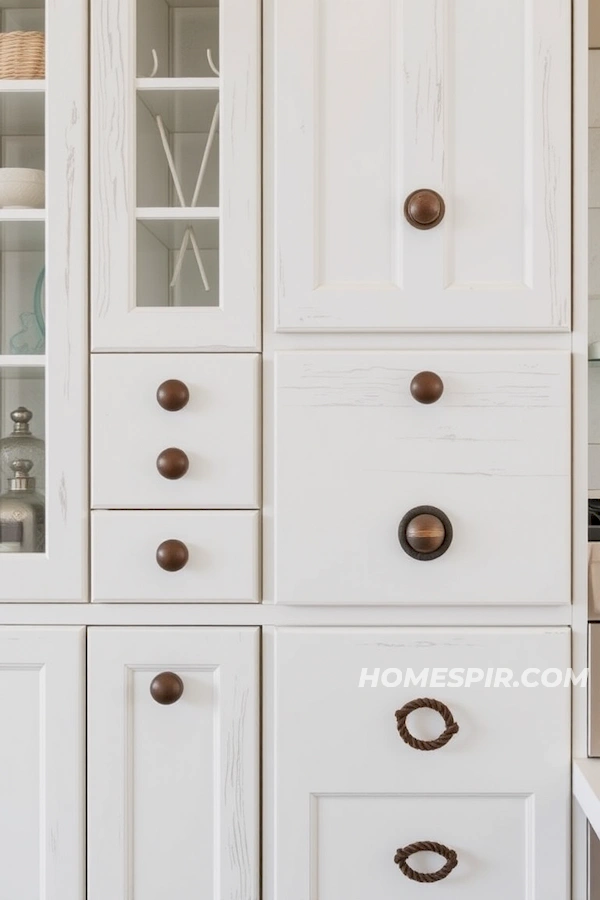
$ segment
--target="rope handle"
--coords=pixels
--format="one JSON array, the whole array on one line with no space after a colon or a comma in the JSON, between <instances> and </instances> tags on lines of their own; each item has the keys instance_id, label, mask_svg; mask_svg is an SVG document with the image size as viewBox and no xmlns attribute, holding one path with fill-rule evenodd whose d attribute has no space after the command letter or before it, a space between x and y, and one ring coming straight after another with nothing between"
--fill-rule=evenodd
<instances>
[{"instance_id":1,"label":"rope handle","mask_svg":"<svg viewBox=\"0 0 600 900\"><path fill-rule=\"evenodd\" d=\"M394 861L406 877L413 881L424 883L434 883L445 879L458 864L457 852L440 843L431 841L418 841L397 850L394 857ZM407 859L413 854L422 851L428 851L436 853L445 858L446 862L440 869L432 873L425 873L415 870L408 864Z\"/></svg>"},{"instance_id":2,"label":"rope handle","mask_svg":"<svg viewBox=\"0 0 600 900\"><path fill-rule=\"evenodd\" d=\"M395 713L399 735L406 744L415 749L425 751L436 750L446 745L459 730L459 726L454 719L450 710L445 704L437 700L428 698L419 698L408 703ZM430 741L419 740L412 735L408 729L406 722L408 715L419 708L427 708L438 712L444 720L446 728L439 737Z\"/></svg>"}]
</instances>

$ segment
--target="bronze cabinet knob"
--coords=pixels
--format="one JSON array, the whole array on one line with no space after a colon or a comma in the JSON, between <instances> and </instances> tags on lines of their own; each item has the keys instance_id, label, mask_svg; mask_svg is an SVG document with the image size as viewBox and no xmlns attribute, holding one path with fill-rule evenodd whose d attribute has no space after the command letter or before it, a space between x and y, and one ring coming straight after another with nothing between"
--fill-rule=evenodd
<instances>
[{"instance_id":1,"label":"bronze cabinet knob","mask_svg":"<svg viewBox=\"0 0 600 900\"><path fill-rule=\"evenodd\" d=\"M451 523L445 513L435 507L429 506L422 506L411 509L402 519L398 529L398 539L404 551L413 558L422 561L432 560L438 558L448 550L453 538L453 531Z\"/></svg>"},{"instance_id":2,"label":"bronze cabinet knob","mask_svg":"<svg viewBox=\"0 0 600 900\"><path fill-rule=\"evenodd\" d=\"M182 381L175 379L170 379L161 383L157 390L156 397L158 403L164 410L171 411L179 411L185 407L189 401L189 389Z\"/></svg>"},{"instance_id":3,"label":"bronze cabinet knob","mask_svg":"<svg viewBox=\"0 0 600 900\"><path fill-rule=\"evenodd\" d=\"M414 376L410 384L410 391L413 398L418 402L422 404L431 404L437 402L443 394L444 386L442 379L436 373L428 371L423 371Z\"/></svg>"},{"instance_id":4,"label":"bronze cabinet knob","mask_svg":"<svg viewBox=\"0 0 600 900\"><path fill-rule=\"evenodd\" d=\"M408 222L417 229L426 230L436 227L443 219L445 212L445 204L443 198L435 191L427 189L419 189L408 195L404 207L404 213Z\"/></svg>"},{"instance_id":5,"label":"bronze cabinet knob","mask_svg":"<svg viewBox=\"0 0 600 900\"><path fill-rule=\"evenodd\" d=\"M170 539L162 542L158 547L156 551L156 560L158 565L164 570L168 572L176 572L184 568L189 559L189 554L187 546L182 541L175 539Z\"/></svg>"},{"instance_id":6,"label":"bronze cabinet knob","mask_svg":"<svg viewBox=\"0 0 600 900\"><path fill-rule=\"evenodd\" d=\"M184 685L182 679L176 674L169 671L158 674L152 681L150 687L150 693L153 699L158 703L162 705L170 705L178 701L182 695L184 690Z\"/></svg>"},{"instance_id":7,"label":"bronze cabinet knob","mask_svg":"<svg viewBox=\"0 0 600 900\"><path fill-rule=\"evenodd\" d=\"M176 480L181 478L188 472L189 466L189 460L185 452L178 448L167 448L160 453L156 461L157 471L165 478L171 480Z\"/></svg>"}]
</instances>

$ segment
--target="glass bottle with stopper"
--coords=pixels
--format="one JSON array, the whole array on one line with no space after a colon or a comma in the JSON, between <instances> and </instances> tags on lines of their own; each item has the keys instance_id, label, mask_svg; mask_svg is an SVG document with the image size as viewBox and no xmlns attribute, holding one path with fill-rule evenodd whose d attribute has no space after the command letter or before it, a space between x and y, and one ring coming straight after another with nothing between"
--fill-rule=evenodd
<instances>
[{"instance_id":1,"label":"glass bottle with stopper","mask_svg":"<svg viewBox=\"0 0 600 900\"><path fill-rule=\"evenodd\" d=\"M30 429L30 422L32 418L32 412L26 408L21 406L11 412L10 416L13 423L13 430L10 434L0 440L0 470L4 479L10 479L13 475L11 464L18 459L31 461L37 484L37 491L44 493L45 461L45 446L44 441L34 436Z\"/></svg>"},{"instance_id":2,"label":"glass bottle with stopper","mask_svg":"<svg viewBox=\"0 0 600 900\"><path fill-rule=\"evenodd\" d=\"M45 552L45 505L43 496L36 491L36 479L30 475L33 465L30 459L16 459L11 464L12 476L9 480L9 490L0 495L0 550L18 552Z\"/></svg>"}]
</instances>

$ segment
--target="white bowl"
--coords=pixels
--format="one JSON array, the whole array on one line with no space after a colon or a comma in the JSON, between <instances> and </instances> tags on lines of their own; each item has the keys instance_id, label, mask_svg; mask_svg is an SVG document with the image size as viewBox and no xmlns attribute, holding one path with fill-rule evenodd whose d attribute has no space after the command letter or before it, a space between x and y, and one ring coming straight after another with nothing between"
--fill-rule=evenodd
<instances>
[{"instance_id":1,"label":"white bowl","mask_svg":"<svg viewBox=\"0 0 600 900\"><path fill-rule=\"evenodd\" d=\"M45 171L29 168L0 168L0 208L43 208L45 204Z\"/></svg>"}]
</instances>

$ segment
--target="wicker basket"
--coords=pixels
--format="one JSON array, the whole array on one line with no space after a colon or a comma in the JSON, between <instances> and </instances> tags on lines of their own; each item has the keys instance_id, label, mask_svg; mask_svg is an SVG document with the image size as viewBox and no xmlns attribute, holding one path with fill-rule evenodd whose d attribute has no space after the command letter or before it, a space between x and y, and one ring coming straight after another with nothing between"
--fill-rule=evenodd
<instances>
[{"instance_id":1,"label":"wicker basket","mask_svg":"<svg viewBox=\"0 0 600 900\"><path fill-rule=\"evenodd\" d=\"M16 32L0 33L0 79L40 79L45 77L45 35L41 32Z\"/></svg>"}]
</instances>

